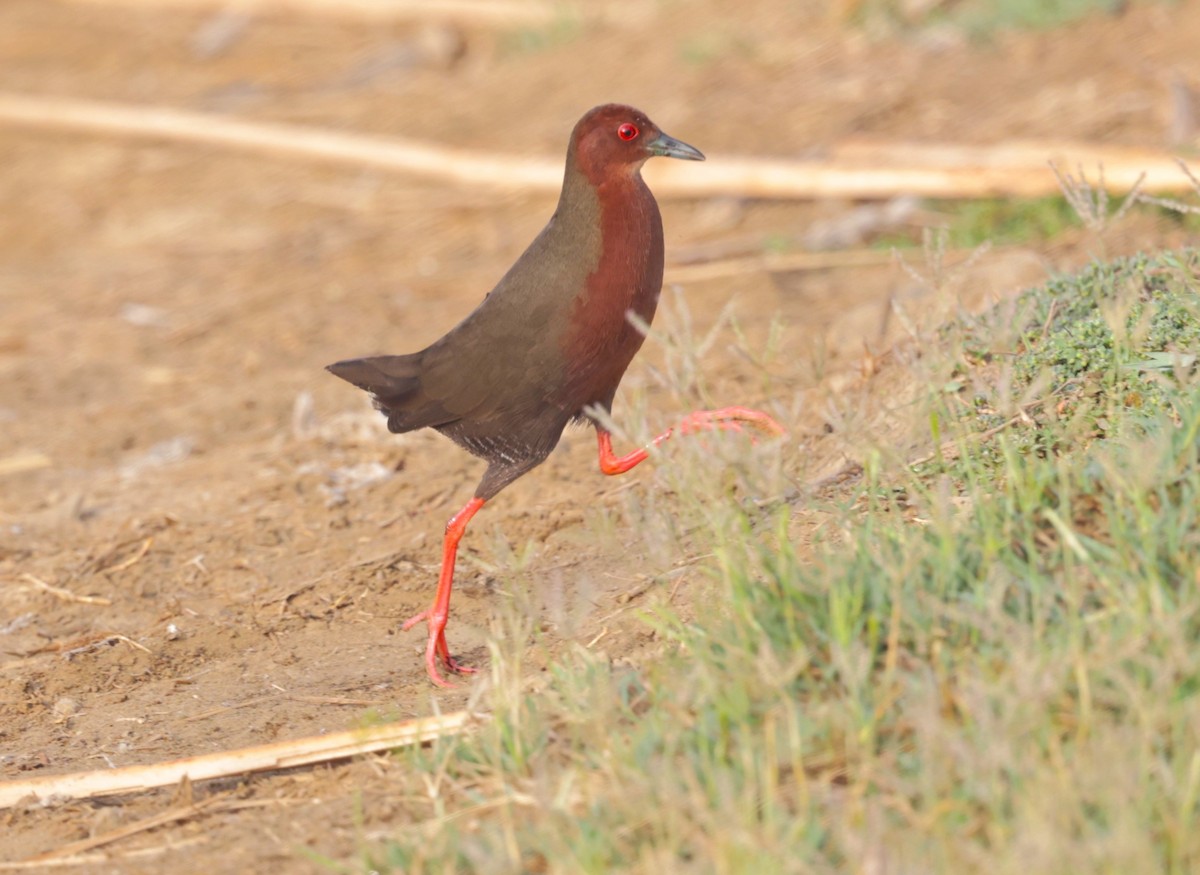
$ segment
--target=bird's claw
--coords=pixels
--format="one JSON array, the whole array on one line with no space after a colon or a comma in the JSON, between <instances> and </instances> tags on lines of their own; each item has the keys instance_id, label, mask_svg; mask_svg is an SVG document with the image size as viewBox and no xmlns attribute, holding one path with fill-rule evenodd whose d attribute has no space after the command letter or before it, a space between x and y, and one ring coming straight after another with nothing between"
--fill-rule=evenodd
<instances>
[{"instance_id":1,"label":"bird's claw","mask_svg":"<svg viewBox=\"0 0 1200 875\"><path fill-rule=\"evenodd\" d=\"M455 673L462 674L472 674L476 673L480 670L466 665L447 655L442 656L448 670Z\"/></svg>"},{"instance_id":2,"label":"bird's claw","mask_svg":"<svg viewBox=\"0 0 1200 875\"><path fill-rule=\"evenodd\" d=\"M426 666L429 677L436 686L453 689L456 685L444 679L438 669L438 660L439 656L448 671L459 674L473 674L479 670L466 665L451 657L445 637L445 620L438 624L431 617L432 609L428 609L410 618L403 624L402 629L406 631L424 620L429 620L430 628L426 651Z\"/></svg>"}]
</instances>

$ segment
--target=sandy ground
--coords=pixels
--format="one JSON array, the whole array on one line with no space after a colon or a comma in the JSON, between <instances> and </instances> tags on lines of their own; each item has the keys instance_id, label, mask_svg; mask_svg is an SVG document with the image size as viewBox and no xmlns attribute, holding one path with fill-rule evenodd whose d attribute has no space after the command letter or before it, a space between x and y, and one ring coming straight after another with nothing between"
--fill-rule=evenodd
<instances>
[{"instance_id":1,"label":"sandy ground","mask_svg":"<svg viewBox=\"0 0 1200 875\"><path fill-rule=\"evenodd\" d=\"M501 196L429 184L409 177L201 148L0 128L0 710L0 780L151 762L353 727L372 713L402 718L463 706L468 691L434 691L421 668L422 633L397 630L432 597L444 521L469 497L483 466L434 433L390 437L361 394L322 372L323 364L352 355L418 350L471 310L551 214L553 196ZM15 0L0 4L0 89L26 94L100 98L411 137L523 156L560 156L575 118L596 102L629 101L709 155L807 156L852 135L985 143L1012 137L1064 137L1162 147L1178 122L1170 82L1200 86L1200 2L1145 6L1057 31L971 43L942 31L879 39L818 19L786 18L781 3L750 0L730 19L713 0L598 25L510 31L447 25L272 19ZM670 513L660 474L650 464L618 481L597 473L591 434L573 430L547 463L506 491L478 517L464 544L450 630L451 647L468 662L486 665L489 627L501 604L527 604L542 630L525 659L531 676L545 669L563 645L592 642L618 659L652 658L656 642L630 609L678 557L647 555L627 526L631 501ZM783 459L796 482L837 467L851 438L827 430L830 407L864 398L863 361L883 352L901 329L884 319L893 297L928 317L934 305L902 269L880 267L719 277L680 284L698 333L731 304L755 349L778 318L786 329L768 380L736 350L727 327L701 361L714 399L770 409L792 428ZM94 871L325 871L298 853L304 847L341 860L403 818L395 759L374 756L343 765L222 783L247 806L146 832L107 847ZM720 200L664 202L669 270L699 254L787 245L853 206ZM162 812L178 801L173 790L115 800L27 806L0 812L0 861L18 861ZM997 299L1099 253L1096 240L1072 232L1048 245L997 250L977 260L958 284L971 304ZM662 380L663 350L649 343L618 394L616 414L640 435L683 414L690 399ZM1139 214L1105 242L1106 254L1183 242L1171 222ZM682 311L672 303L656 325L670 335L683 331ZM940 222L928 208L909 217L904 231Z\"/></svg>"}]
</instances>

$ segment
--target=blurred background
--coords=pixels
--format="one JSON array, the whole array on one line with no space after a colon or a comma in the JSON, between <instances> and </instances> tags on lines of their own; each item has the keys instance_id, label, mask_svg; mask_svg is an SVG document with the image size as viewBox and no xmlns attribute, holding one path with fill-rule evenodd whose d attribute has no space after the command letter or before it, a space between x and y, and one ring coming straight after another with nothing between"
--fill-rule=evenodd
<instances>
[{"instance_id":1,"label":"blurred background","mask_svg":"<svg viewBox=\"0 0 1200 875\"><path fill-rule=\"evenodd\" d=\"M203 0L9 0L0 7L0 89L11 95L43 100L51 121L59 99L98 101L131 109L170 109L343 133L403 138L505 158L540 159L557 169L573 122L591 105L616 100L639 105L669 132L707 152L708 166L670 169L700 176L742 156L818 162L855 143L871 143L878 160L908 144L997 146L1015 138L1165 148L1195 148L1200 4L1098 0L885 0L591 3L250 0L222 3ZM57 464L111 463L186 431L197 448L286 419L298 391L310 389L324 406L354 403L318 367L349 354L420 347L462 316L532 238L554 207L554 190L509 191L270 150L148 138L100 125L84 131L0 119L0 263L4 267L0 415L12 449L43 452ZM810 250L876 248L880 264L859 271L719 270L690 274L689 303L702 321L737 296L749 321L780 315L811 344L860 349L872 329L852 322L828 334L860 302L872 307L894 282L888 247L919 244L925 227L948 227L951 247L1020 243L1025 250L992 265L988 289L1032 280L1078 253L1075 214L1060 200L915 201L885 187L871 200L723 195L663 198L671 266ZM1178 231L1151 217L1108 246L1122 248Z\"/></svg>"},{"instance_id":2,"label":"blurred background","mask_svg":"<svg viewBox=\"0 0 1200 875\"><path fill-rule=\"evenodd\" d=\"M0 578L18 626L6 629L5 720L28 725L30 682L44 702L90 689L96 707L74 724L93 741L74 748L52 727L26 731L18 758L49 754L60 769L126 742L104 703L145 708L204 666L181 715L270 683L291 689L398 689L426 701L417 642L388 637L431 593L442 523L469 493L481 467L434 434L389 439L361 395L322 372L323 365L348 356L419 350L469 312L550 217L568 134L581 113L600 102L630 102L709 157L707 164L675 167L660 196L667 232L668 303L655 325L669 339L720 331L695 362L703 378L684 386L662 379L672 359L654 342L631 368L614 413L637 435L668 424L694 400L768 407L793 428L792 473L803 478L842 458L829 414L915 324L938 314L920 281L930 240L957 266L955 306L981 307L1094 257L1194 241L1197 217L1140 204L1111 223L1128 183L1088 223L1059 193L1045 161L1065 142L1114 155L1194 155L1198 133L1200 3L1195 0L658 0L562 3L531 0L6 0L0 4L0 549ZM481 660L494 577L532 543L532 577L605 595L639 559L579 535L583 503L614 507L613 486L595 474L591 437L569 433L552 460L501 497L466 543L455 649ZM686 185L734 166L893 168L974 167L1008 144L1037 142L1020 196L954 189L931 195L894 184L830 196L796 183L695 194ZM412 142L433 148L444 168L433 175L290 148L289 130ZM314 731L330 718L319 706L263 699L226 727L224 746ZM184 629L154 656L112 647L99 662L37 661L46 647L108 634L160 636ZM176 756L212 739L204 721L173 726L120 762ZM212 140L229 120L278 127L269 143ZM500 159L494 183L454 181L455 164ZM504 178L522 160L550 170L551 185ZM92 593L107 605L47 597L43 585ZM1062 168L1098 179L1096 162Z\"/></svg>"}]
</instances>

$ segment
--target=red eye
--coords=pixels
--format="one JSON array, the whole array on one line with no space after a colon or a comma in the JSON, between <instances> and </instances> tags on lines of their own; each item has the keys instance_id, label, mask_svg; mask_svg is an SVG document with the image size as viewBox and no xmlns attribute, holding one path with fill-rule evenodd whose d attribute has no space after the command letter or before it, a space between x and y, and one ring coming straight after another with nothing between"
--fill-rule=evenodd
<instances>
[{"instance_id":1,"label":"red eye","mask_svg":"<svg viewBox=\"0 0 1200 875\"><path fill-rule=\"evenodd\" d=\"M636 138L640 134L638 129L634 124L626 123L620 126L617 132L619 137L623 140L630 141Z\"/></svg>"}]
</instances>

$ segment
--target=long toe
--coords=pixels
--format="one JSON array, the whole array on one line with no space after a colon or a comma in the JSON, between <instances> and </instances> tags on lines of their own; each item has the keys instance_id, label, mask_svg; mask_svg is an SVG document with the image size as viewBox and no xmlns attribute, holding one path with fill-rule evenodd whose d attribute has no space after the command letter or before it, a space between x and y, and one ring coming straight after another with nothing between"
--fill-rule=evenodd
<instances>
[{"instance_id":1,"label":"long toe","mask_svg":"<svg viewBox=\"0 0 1200 875\"><path fill-rule=\"evenodd\" d=\"M709 412L714 414L714 419L724 423L745 423L763 432L777 436L786 435L786 430L773 418L764 412L744 407L731 407Z\"/></svg>"},{"instance_id":2,"label":"long toe","mask_svg":"<svg viewBox=\"0 0 1200 875\"><path fill-rule=\"evenodd\" d=\"M402 631L407 631L419 623L428 619L431 610L426 610L406 620L402 625Z\"/></svg>"},{"instance_id":3,"label":"long toe","mask_svg":"<svg viewBox=\"0 0 1200 875\"><path fill-rule=\"evenodd\" d=\"M740 407L730 407L714 410L696 411L686 417L680 425L681 433L686 434L709 430L723 430L740 432L744 430L743 425L747 425L761 432L775 436L785 435L786 431L779 423L767 414L756 410Z\"/></svg>"},{"instance_id":4,"label":"long toe","mask_svg":"<svg viewBox=\"0 0 1200 875\"><path fill-rule=\"evenodd\" d=\"M772 417L765 413L755 410L747 410L743 409L742 412L747 415L740 417L740 421L745 422L768 434L775 436L782 436L786 435L786 429Z\"/></svg>"},{"instance_id":5,"label":"long toe","mask_svg":"<svg viewBox=\"0 0 1200 875\"><path fill-rule=\"evenodd\" d=\"M464 665L448 653L442 658L445 662L447 669L460 675L473 675L480 669L473 669L468 665Z\"/></svg>"},{"instance_id":6,"label":"long toe","mask_svg":"<svg viewBox=\"0 0 1200 875\"><path fill-rule=\"evenodd\" d=\"M427 646L425 660L428 675L431 681L437 686L444 688L453 688L455 685L445 680L440 673L437 666L439 635L435 633L431 633Z\"/></svg>"},{"instance_id":7,"label":"long toe","mask_svg":"<svg viewBox=\"0 0 1200 875\"><path fill-rule=\"evenodd\" d=\"M473 674L479 671L477 668L468 666L447 655L444 660L448 669L453 672L461 674Z\"/></svg>"},{"instance_id":8,"label":"long toe","mask_svg":"<svg viewBox=\"0 0 1200 875\"><path fill-rule=\"evenodd\" d=\"M449 671L462 674L469 674L476 673L478 669L464 665L451 656L446 642L444 630L438 636L437 652Z\"/></svg>"}]
</instances>

